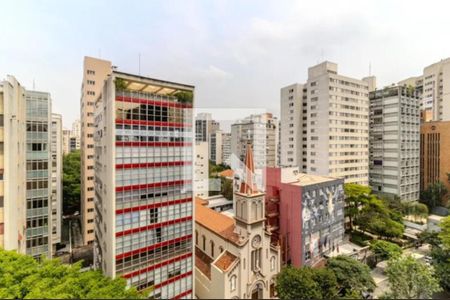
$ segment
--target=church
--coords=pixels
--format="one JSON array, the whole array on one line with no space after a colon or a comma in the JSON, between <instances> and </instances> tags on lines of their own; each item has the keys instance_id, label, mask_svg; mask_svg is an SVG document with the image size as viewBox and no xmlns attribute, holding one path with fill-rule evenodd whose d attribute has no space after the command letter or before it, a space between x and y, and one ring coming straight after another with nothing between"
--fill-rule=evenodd
<instances>
[{"instance_id":1,"label":"church","mask_svg":"<svg viewBox=\"0 0 450 300\"><path fill-rule=\"evenodd\" d=\"M233 218L215 211L207 207L207 201L196 197L195 206L195 296L200 299L267 299L276 297L275 286L275 277L281 270L281 254L279 245L271 243L271 234L265 229L265 194L257 190L254 180L254 166L252 150L248 146L245 160L246 170L239 191L235 192L235 217Z\"/></svg>"}]
</instances>

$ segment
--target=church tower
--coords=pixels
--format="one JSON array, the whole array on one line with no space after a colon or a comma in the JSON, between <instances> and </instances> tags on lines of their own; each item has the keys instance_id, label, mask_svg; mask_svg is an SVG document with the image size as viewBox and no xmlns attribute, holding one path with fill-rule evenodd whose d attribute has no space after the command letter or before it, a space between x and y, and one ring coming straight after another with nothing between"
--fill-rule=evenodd
<instances>
[{"instance_id":1,"label":"church tower","mask_svg":"<svg viewBox=\"0 0 450 300\"><path fill-rule=\"evenodd\" d=\"M245 167L243 174L244 174L239 191L235 193L235 209L236 229L241 236L250 238L251 232L260 232L260 234L264 231L265 211L265 194L258 191L254 179L254 172L253 149L249 143L246 148Z\"/></svg>"}]
</instances>

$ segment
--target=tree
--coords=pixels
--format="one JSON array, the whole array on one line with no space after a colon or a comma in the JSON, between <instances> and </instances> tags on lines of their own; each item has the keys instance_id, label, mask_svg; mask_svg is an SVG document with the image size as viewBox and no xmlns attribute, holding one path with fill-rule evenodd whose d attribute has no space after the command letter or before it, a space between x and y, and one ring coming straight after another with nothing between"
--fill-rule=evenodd
<instances>
[{"instance_id":1,"label":"tree","mask_svg":"<svg viewBox=\"0 0 450 300\"><path fill-rule=\"evenodd\" d=\"M397 257L402 254L402 248L396 244L387 241L381 240L374 240L370 245L370 249L373 253L375 257L375 263L378 263L380 261L387 260L392 258Z\"/></svg>"},{"instance_id":2,"label":"tree","mask_svg":"<svg viewBox=\"0 0 450 300\"><path fill-rule=\"evenodd\" d=\"M63 265L58 259L51 260L43 258L41 262L39 262L30 256L19 254L13 251L7 251L0 249L0 298L40 298L67 299L100 298L107 299L118 298L129 299L142 298L142 295L137 292L135 288L127 288L125 280L121 278L112 279L104 276L98 271L89 271L81 272L81 262L71 265Z\"/></svg>"},{"instance_id":3,"label":"tree","mask_svg":"<svg viewBox=\"0 0 450 300\"><path fill-rule=\"evenodd\" d=\"M289 267L285 267L278 275L276 281L276 288L280 299L332 299L337 297L337 283L336 278L333 272L325 268L319 269L312 269L308 267L297 268Z\"/></svg>"},{"instance_id":4,"label":"tree","mask_svg":"<svg viewBox=\"0 0 450 300\"><path fill-rule=\"evenodd\" d=\"M438 246L433 246L431 253L431 257L434 258L432 262L435 269L435 272L440 282L441 287L450 292L450 250L445 250Z\"/></svg>"},{"instance_id":5,"label":"tree","mask_svg":"<svg viewBox=\"0 0 450 300\"><path fill-rule=\"evenodd\" d=\"M221 180L221 192L224 197L229 200L232 200L233 198L233 180L222 177Z\"/></svg>"},{"instance_id":6,"label":"tree","mask_svg":"<svg viewBox=\"0 0 450 300\"><path fill-rule=\"evenodd\" d=\"M395 257L389 261L386 270L390 287L390 292L386 295L392 299L430 299L433 294L441 290L438 279L435 276L433 268L420 261L417 260L411 256Z\"/></svg>"},{"instance_id":7,"label":"tree","mask_svg":"<svg viewBox=\"0 0 450 300\"><path fill-rule=\"evenodd\" d=\"M444 196L446 195L448 191L446 187L442 182L438 181L434 183L430 185L429 185L427 189L421 192L420 197L421 201L427 205L430 210L437 206L438 206L442 205Z\"/></svg>"},{"instance_id":8,"label":"tree","mask_svg":"<svg viewBox=\"0 0 450 300\"><path fill-rule=\"evenodd\" d=\"M439 225L441 229L441 230L439 234L439 238L441 239L443 246L444 249L449 250L450 250L450 216L448 216L443 219L442 219L440 224Z\"/></svg>"},{"instance_id":9,"label":"tree","mask_svg":"<svg viewBox=\"0 0 450 300\"><path fill-rule=\"evenodd\" d=\"M63 157L63 214L65 215L72 214L76 211L80 211L81 184L80 171L80 151L76 150L68 154Z\"/></svg>"},{"instance_id":10,"label":"tree","mask_svg":"<svg viewBox=\"0 0 450 300\"><path fill-rule=\"evenodd\" d=\"M370 196L371 188L366 186L350 183L344 185L345 199L345 214L349 219L350 226L350 230L353 230L354 220L358 217L360 213L361 207L369 201Z\"/></svg>"},{"instance_id":11,"label":"tree","mask_svg":"<svg viewBox=\"0 0 450 300\"><path fill-rule=\"evenodd\" d=\"M279 299L317 299L321 298L321 292L318 283L314 281L312 274L312 269L305 267L298 269L291 267L286 267L277 275L276 280L276 287Z\"/></svg>"},{"instance_id":12,"label":"tree","mask_svg":"<svg viewBox=\"0 0 450 300\"><path fill-rule=\"evenodd\" d=\"M340 294L344 296L357 295L361 296L362 292L371 292L375 287L375 283L371 276L369 267L366 265L350 257L341 255L336 257L329 259L327 263L327 268L335 274Z\"/></svg>"}]
</instances>

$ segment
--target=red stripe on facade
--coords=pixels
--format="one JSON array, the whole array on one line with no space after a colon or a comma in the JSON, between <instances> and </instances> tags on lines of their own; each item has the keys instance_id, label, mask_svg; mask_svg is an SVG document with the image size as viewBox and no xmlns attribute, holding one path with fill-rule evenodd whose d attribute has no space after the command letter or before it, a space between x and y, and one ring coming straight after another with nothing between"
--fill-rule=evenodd
<instances>
[{"instance_id":1,"label":"red stripe on facade","mask_svg":"<svg viewBox=\"0 0 450 300\"><path fill-rule=\"evenodd\" d=\"M119 209L116 210L116 214L121 214L134 211L146 210L149 209L156 208L173 205L189 202L191 202L194 200L191 198L184 198L182 199L174 200L163 202L145 205L138 206L129 208Z\"/></svg>"},{"instance_id":2,"label":"red stripe on facade","mask_svg":"<svg viewBox=\"0 0 450 300\"><path fill-rule=\"evenodd\" d=\"M168 101L154 100L150 100L141 98L133 97L120 96L116 96L116 101L127 102L133 103L148 104L156 106L167 107L188 108L192 108L192 104L186 104Z\"/></svg>"},{"instance_id":3,"label":"red stripe on facade","mask_svg":"<svg viewBox=\"0 0 450 300\"><path fill-rule=\"evenodd\" d=\"M116 143L115 143L117 147L125 146L142 147L188 147L192 146L192 143L184 142L142 142L136 141L130 142L120 141L116 141Z\"/></svg>"},{"instance_id":4,"label":"red stripe on facade","mask_svg":"<svg viewBox=\"0 0 450 300\"><path fill-rule=\"evenodd\" d=\"M190 161L173 161L171 162L160 162L144 163L124 164L118 164L116 165L116 169L128 169L143 168L158 167L173 166L177 166L190 165L193 163Z\"/></svg>"},{"instance_id":5,"label":"red stripe on facade","mask_svg":"<svg viewBox=\"0 0 450 300\"><path fill-rule=\"evenodd\" d=\"M126 186L116 187L116 192L120 192L124 191L135 190L150 188L161 187L172 186L177 185L188 184L192 183L192 180L179 180L177 181L163 182L144 184L130 185Z\"/></svg>"},{"instance_id":6,"label":"red stripe on facade","mask_svg":"<svg viewBox=\"0 0 450 300\"><path fill-rule=\"evenodd\" d=\"M169 279L165 281L155 285L154 287L155 289L160 288L169 284L177 281L181 279L189 276L192 275L192 271L189 271L189 272L182 274L179 275Z\"/></svg>"},{"instance_id":7,"label":"red stripe on facade","mask_svg":"<svg viewBox=\"0 0 450 300\"><path fill-rule=\"evenodd\" d=\"M116 237L120 237L122 236L140 232L154 229L174 224L185 222L191 220L192 220L192 216L187 216L189 217L185 217L167 221L159 223L152 224L145 226L131 229L119 232L116 232Z\"/></svg>"},{"instance_id":8,"label":"red stripe on facade","mask_svg":"<svg viewBox=\"0 0 450 300\"><path fill-rule=\"evenodd\" d=\"M184 292L178 295L171 299L180 299L192 293L192 292L191 288L190 290Z\"/></svg>"},{"instance_id":9,"label":"red stripe on facade","mask_svg":"<svg viewBox=\"0 0 450 300\"><path fill-rule=\"evenodd\" d=\"M117 255L116 256L116 260L121 259L138 254L152 250L169 245L187 240L192 239L192 234L189 235L177 238L172 240L166 241L148 246L143 248L138 249L124 253Z\"/></svg>"},{"instance_id":10,"label":"red stripe on facade","mask_svg":"<svg viewBox=\"0 0 450 300\"><path fill-rule=\"evenodd\" d=\"M169 264L188 258L192 256L192 253L188 253L180 256L175 257L162 262L158 263L154 265L148 266L142 269L134 271L130 273L123 274L122 277L126 278L130 278L140 274L148 272L162 267Z\"/></svg>"},{"instance_id":11,"label":"red stripe on facade","mask_svg":"<svg viewBox=\"0 0 450 300\"><path fill-rule=\"evenodd\" d=\"M152 126L171 127L176 127L180 128L187 127L192 127L192 124L190 123L169 122L159 121L154 121L136 120L120 119L116 119L115 123L117 124L142 125Z\"/></svg>"}]
</instances>

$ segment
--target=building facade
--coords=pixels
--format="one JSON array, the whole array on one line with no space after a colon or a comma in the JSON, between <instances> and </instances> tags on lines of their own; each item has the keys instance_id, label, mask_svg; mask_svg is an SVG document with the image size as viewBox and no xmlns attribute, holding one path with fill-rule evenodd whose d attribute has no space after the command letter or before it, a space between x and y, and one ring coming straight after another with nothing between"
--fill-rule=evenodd
<instances>
[{"instance_id":1,"label":"building facade","mask_svg":"<svg viewBox=\"0 0 450 300\"><path fill-rule=\"evenodd\" d=\"M272 233L272 243L280 243L283 264L291 264L296 267L307 266L314 266L322 261L326 255L338 249L344 238L344 180L334 178L301 173L299 167L289 168L269 168L265 169L266 175L266 228Z\"/></svg>"},{"instance_id":2,"label":"building facade","mask_svg":"<svg viewBox=\"0 0 450 300\"><path fill-rule=\"evenodd\" d=\"M105 82L100 99L96 102L95 131L95 236L94 257L95 265L110 277L122 276L131 285L154 299L181 298L193 298L193 266L192 243L193 221L192 213L193 199L193 118L192 113L194 86L175 83L113 71Z\"/></svg>"},{"instance_id":3,"label":"building facade","mask_svg":"<svg viewBox=\"0 0 450 300\"><path fill-rule=\"evenodd\" d=\"M221 148L222 153L222 157L221 159L223 164L230 165L231 149L231 133L222 133L222 150Z\"/></svg>"},{"instance_id":4,"label":"building facade","mask_svg":"<svg viewBox=\"0 0 450 300\"><path fill-rule=\"evenodd\" d=\"M215 132L219 130L220 130L220 123L212 119L212 117L210 113L198 113L195 119L195 140L197 141L210 142L210 135Z\"/></svg>"},{"instance_id":5,"label":"building facade","mask_svg":"<svg viewBox=\"0 0 450 300\"><path fill-rule=\"evenodd\" d=\"M450 192L450 156L447 151L450 149L450 121L440 121L438 122L428 122L421 124L420 129L420 190L423 191L427 189L430 185L439 181L443 183ZM447 200L443 203L446 204Z\"/></svg>"},{"instance_id":6,"label":"building facade","mask_svg":"<svg viewBox=\"0 0 450 300\"><path fill-rule=\"evenodd\" d=\"M99 97L105 79L110 72L112 67L111 62L89 57L85 57L83 67L83 79L81 88L80 117L81 128L80 133L81 167L81 228L84 244L92 244L94 240L94 219L95 215L94 208L94 117L95 100ZM76 144L76 138L71 137L69 140L69 152Z\"/></svg>"},{"instance_id":7,"label":"building facade","mask_svg":"<svg viewBox=\"0 0 450 300\"><path fill-rule=\"evenodd\" d=\"M26 192L27 214L26 237L27 249L26 254L31 255L37 258L43 255L51 257L52 251L52 230L53 226L52 207L52 181L51 136L51 121L52 117L51 110L51 101L50 94L45 92L30 91L26 91Z\"/></svg>"},{"instance_id":8,"label":"building facade","mask_svg":"<svg viewBox=\"0 0 450 300\"><path fill-rule=\"evenodd\" d=\"M194 184L193 188L195 197L208 197L209 193L209 171L208 148L208 142L201 142L195 141L195 148L194 171Z\"/></svg>"},{"instance_id":9,"label":"building facade","mask_svg":"<svg viewBox=\"0 0 450 300\"><path fill-rule=\"evenodd\" d=\"M63 166L63 162L62 157L63 153L62 140L62 116L59 114L52 114L51 139L51 171L52 169L51 178L51 203L52 229L52 234L53 254L56 250L56 244L61 242L61 231L62 209L62 188Z\"/></svg>"},{"instance_id":10,"label":"building facade","mask_svg":"<svg viewBox=\"0 0 450 300\"><path fill-rule=\"evenodd\" d=\"M244 161L248 145L252 146L255 163L255 169L262 169L266 167L275 167L277 160L276 154L277 154L278 121L270 112L258 115L252 115L231 125L231 153L237 157L240 161Z\"/></svg>"},{"instance_id":11,"label":"building facade","mask_svg":"<svg viewBox=\"0 0 450 300\"><path fill-rule=\"evenodd\" d=\"M308 79L306 84L294 84L281 89L281 123L280 164L284 166L300 166L303 173L345 178L346 182L368 185L368 149L369 91L375 90L375 77L369 77L361 80L339 75L336 63L324 62L308 69Z\"/></svg>"},{"instance_id":12,"label":"building facade","mask_svg":"<svg viewBox=\"0 0 450 300\"><path fill-rule=\"evenodd\" d=\"M216 165L221 164L222 164L222 135L223 135L222 131L218 130L210 134L209 153L210 160L216 164Z\"/></svg>"},{"instance_id":13,"label":"building facade","mask_svg":"<svg viewBox=\"0 0 450 300\"><path fill-rule=\"evenodd\" d=\"M0 112L1 116L0 131L0 214L0 247L7 250L15 250L20 253L25 254L27 251L27 222L26 179L27 172L26 151L26 133L25 129L26 119L26 103L25 88L12 76L7 76L6 80L0 82ZM35 208L47 211L48 206L41 202Z\"/></svg>"},{"instance_id":14,"label":"building facade","mask_svg":"<svg viewBox=\"0 0 450 300\"><path fill-rule=\"evenodd\" d=\"M195 296L200 299L267 299L276 297L275 288L275 276L281 271L280 258L280 250L278 246L271 243L271 237L264 224L265 216L265 195L257 190L253 182L253 174L254 168L251 147L249 147L246 156L246 181L242 183L240 190L235 193L236 203L236 213L234 219L207 207L207 201L197 198L195 205L195 276L196 285Z\"/></svg>"},{"instance_id":15,"label":"building facade","mask_svg":"<svg viewBox=\"0 0 450 300\"><path fill-rule=\"evenodd\" d=\"M420 167L420 98L413 87L401 86L393 86L381 90L377 90L370 93L370 123L369 164L369 184L374 192L398 198L402 201L414 201L419 199Z\"/></svg>"}]
</instances>

